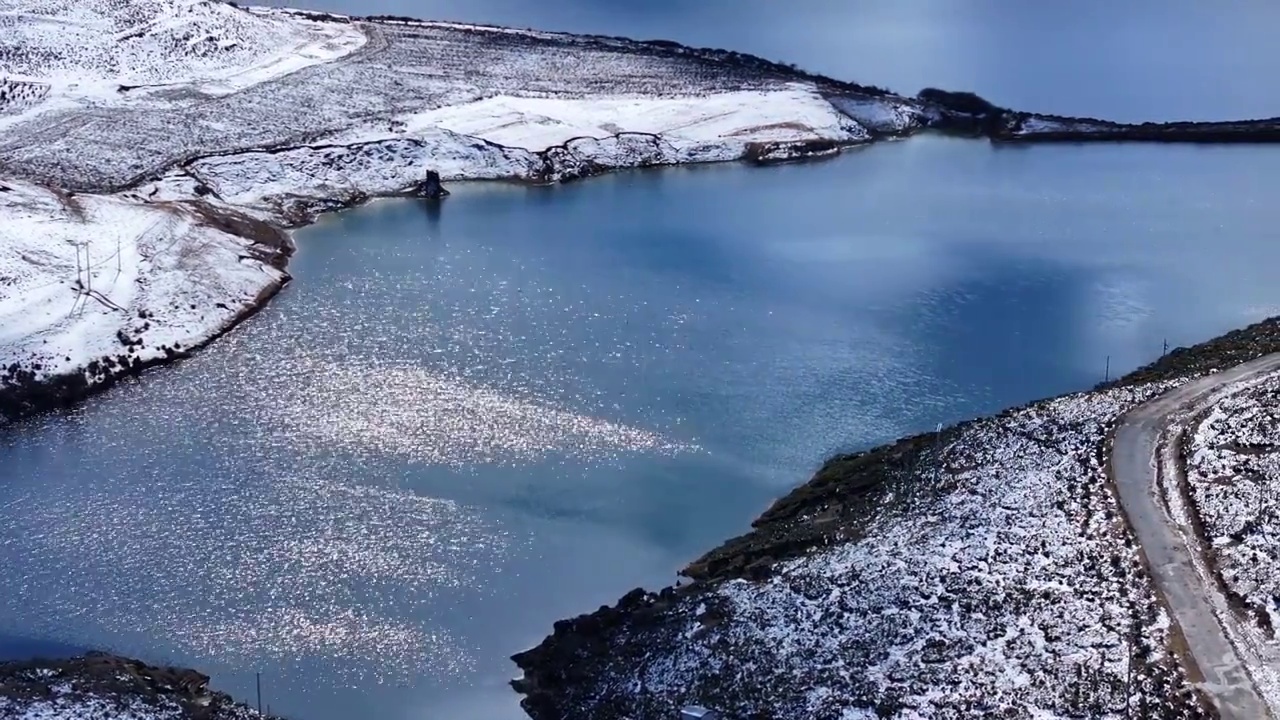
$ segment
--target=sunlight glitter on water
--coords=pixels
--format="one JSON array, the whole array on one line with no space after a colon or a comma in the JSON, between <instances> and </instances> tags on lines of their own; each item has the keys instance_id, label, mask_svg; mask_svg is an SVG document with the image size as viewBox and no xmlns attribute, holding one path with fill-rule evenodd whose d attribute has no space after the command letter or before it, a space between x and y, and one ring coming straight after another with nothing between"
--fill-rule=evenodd
<instances>
[{"instance_id":1,"label":"sunlight glitter on water","mask_svg":"<svg viewBox=\"0 0 1280 720\"><path fill-rule=\"evenodd\" d=\"M61 618L42 630L56 636L73 636L80 621L122 638L134 633L171 640L231 663L268 657L285 662L305 656L326 656L348 680L375 672L379 681L411 676L425 661L444 674L464 674L473 666L470 652L443 626L405 614L405 608L437 600L450 590L483 591L477 578L504 559L519 540L455 503L384 488L366 487L315 475L305 468L265 484L220 486L198 495L198 486L181 481L153 487L99 487L90 492L25 495L6 510L18 524L3 544L27 546L26 552L48 559L42 566L21 568L24 577L10 578L17 590L0 602L0 613L12 617L28 615L20 609L35 601L47 605L42 618Z\"/></svg>"},{"instance_id":2,"label":"sunlight glitter on water","mask_svg":"<svg viewBox=\"0 0 1280 720\"><path fill-rule=\"evenodd\" d=\"M670 456L699 449L654 432L564 408L528 388L494 386L456 378L445 371L352 358L341 364L299 353L224 369L216 360L197 359L237 393L210 393L207 402L191 403L183 388L148 383L150 415L143 413L130 432L149 441L84 441L75 421L61 427L69 472L58 479L28 478L42 490L12 495L3 512L12 522L0 532L5 557L41 557L40 565L15 565L14 592L0 599L0 617L23 618L23 630L54 638L107 637L118 651L140 653L157 641L232 667L299 665L322 659L336 683L404 682L428 668L436 681L468 677L478 662L472 639L455 631L470 602L504 592L497 575L529 550L530 536L474 508L413 485L405 465L482 474L485 467L522 467L551 460L603 463L634 455ZM190 472L192 458L206 458L200 472ZM92 467L119 467L101 474L86 472ZM32 602L44 608L34 618Z\"/></svg>"},{"instance_id":3,"label":"sunlight glitter on water","mask_svg":"<svg viewBox=\"0 0 1280 720\"><path fill-rule=\"evenodd\" d=\"M279 425L288 428L294 441L315 447L338 447L360 454L395 454L421 463L461 467L482 463L514 464L539 461L551 455L574 458L600 460L623 453L641 452L668 455L699 450L697 445L670 440L652 432L557 408L545 402L451 378L437 372L409 367L354 367L326 364L307 372L312 382L291 387L277 408Z\"/></svg>"}]
</instances>

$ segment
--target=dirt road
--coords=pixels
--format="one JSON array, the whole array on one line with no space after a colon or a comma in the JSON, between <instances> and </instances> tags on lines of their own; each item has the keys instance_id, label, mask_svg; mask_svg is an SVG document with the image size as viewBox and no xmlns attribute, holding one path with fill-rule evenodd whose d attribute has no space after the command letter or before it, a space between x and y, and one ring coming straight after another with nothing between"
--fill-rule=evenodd
<instances>
[{"instance_id":1,"label":"dirt road","mask_svg":"<svg viewBox=\"0 0 1280 720\"><path fill-rule=\"evenodd\" d=\"M1173 416L1193 410L1209 401L1213 396L1280 370L1280 354L1276 354L1188 383L1138 407L1123 417L1115 433L1111 462L1112 476L1119 490L1121 502L1150 565L1157 588L1164 597L1171 614L1184 635L1191 658L1203 677L1202 690L1214 701L1223 720L1256 720L1275 717L1249 674L1249 660L1233 644L1223 623L1234 623L1234 617L1219 596L1216 583L1195 556L1197 546L1191 528L1183 526L1170 516L1161 499L1156 456Z\"/></svg>"}]
</instances>

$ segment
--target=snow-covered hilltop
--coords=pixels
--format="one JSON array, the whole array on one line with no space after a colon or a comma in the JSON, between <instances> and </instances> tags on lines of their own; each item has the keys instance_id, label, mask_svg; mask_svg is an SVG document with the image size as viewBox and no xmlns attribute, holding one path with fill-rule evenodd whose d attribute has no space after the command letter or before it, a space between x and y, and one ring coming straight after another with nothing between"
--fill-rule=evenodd
<instances>
[{"instance_id":1,"label":"snow-covered hilltop","mask_svg":"<svg viewBox=\"0 0 1280 720\"><path fill-rule=\"evenodd\" d=\"M365 36L348 25L315 23L303 24L292 18L266 14L249 14L225 3L190 0L9 0L0 14L0 54L4 75L50 85L57 99L109 100L121 87L198 84L200 92L215 93L262 82L314 62L339 57L364 45Z\"/></svg>"},{"instance_id":2,"label":"snow-covered hilltop","mask_svg":"<svg viewBox=\"0 0 1280 720\"><path fill-rule=\"evenodd\" d=\"M0 51L0 76L50 84L52 93L9 120L0 147L0 170L80 190L120 190L198 158L254 150L422 141L429 146L417 160L444 153L458 156L483 139L535 154L579 137L603 140L627 133L654 134L671 143L662 156L601 155L602 167L741 157L747 145L824 141L847 144L869 140L868 129L824 99L826 94L854 93L848 111L869 103L870 122L900 132L917 123L910 101L857 96L858 86L819 79L745 56L716 56L671 45L429 22L372 22L270 10L240 10L212 0L133 3L117 0L79 2L82 32L98 37L83 54L57 44L57 33L43 32ZM480 155L451 166L445 178L508 177L545 180L536 167L506 167ZM173 42L184 37L201 51L183 62L173 57ZM300 157L289 169L302 174L311 170ZM358 187L365 178L355 176L345 181ZM33 10L15 21L38 16Z\"/></svg>"}]
</instances>

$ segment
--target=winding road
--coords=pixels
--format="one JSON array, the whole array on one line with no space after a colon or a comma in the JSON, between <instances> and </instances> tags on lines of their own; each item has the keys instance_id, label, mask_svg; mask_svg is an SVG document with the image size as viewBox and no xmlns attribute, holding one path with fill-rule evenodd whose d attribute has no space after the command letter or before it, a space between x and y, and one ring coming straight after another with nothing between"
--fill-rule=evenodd
<instances>
[{"instance_id":1,"label":"winding road","mask_svg":"<svg viewBox=\"0 0 1280 720\"><path fill-rule=\"evenodd\" d=\"M1248 635L1236 627L1236 618L1219 591L1215 578L1209 573L1200 555L1194 529L1173 518L1163 498L1160 482L1161 473L1181 473L1176 443L1167 442L1171 430L1176 441L1175 416L1193 414L1222 397L1280 370L1280 354L1273 354L1185 384L1126 413L1115 431L1111 460L1111 476L1118 487L1121 503L1148 561L1156 585L1185 639L1188 658L1201 677L1199 686L1215 704L1222 720L1257 720L1276 717L1251 675L1250 666L1258 662L1249 649L1231 641Z\"/></svg>"}]
</instances>

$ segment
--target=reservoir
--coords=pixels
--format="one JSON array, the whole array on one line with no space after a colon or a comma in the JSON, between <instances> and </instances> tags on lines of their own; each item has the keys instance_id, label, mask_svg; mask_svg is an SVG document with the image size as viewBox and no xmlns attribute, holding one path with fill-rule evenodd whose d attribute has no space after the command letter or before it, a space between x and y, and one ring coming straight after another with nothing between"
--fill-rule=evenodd
<instances>
[{"instance_id":1,"label":"reservoir","mask_svg":"<svg viewBox=\"0 0 1280 720\"><path fill-rule=\"evenodd\" d=\"M1265 180L1280 176L1280 151L1270 148L1119 145L994 148L983 142L925 136L853 151L826 162L759 168L737 165L627 172L556 187L456 183L442 205L386 201L332 216L299 233L293 283L258 315L187 362L148 373L68 412L34 419L0 435L0 647L15 653L93 647L209 671L217 687L252 700L257 671L272 711L306 718L519 718L507 656L540 641L555 620L611 603L633 586L666 586L683 564L735 534L833 452L859 448L1044 396L1079 390L1159 357L1165 346L1191 344L1280 311L1274 276L1280 260L1280 211Z\"/></svg>"}]
</instances>

